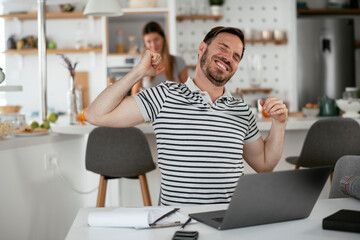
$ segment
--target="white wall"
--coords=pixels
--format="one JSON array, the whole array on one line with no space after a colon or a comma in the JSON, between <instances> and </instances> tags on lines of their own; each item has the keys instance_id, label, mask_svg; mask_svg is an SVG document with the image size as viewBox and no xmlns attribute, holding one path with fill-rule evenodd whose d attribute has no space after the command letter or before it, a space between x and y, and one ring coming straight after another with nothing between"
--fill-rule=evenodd
<instances>
[{"instance_id":1,"label":"white wall","mask_svg":"<svg viewBox=\"0 0 360 240\"><path fill-rule=\"evenodd\" d=\"M49 140L49 143L5 150L0 151L0 188L2 192L0 200L0 239L14 240L23 239L45 240L48 239L64 239L66 234L74 219L79 208L86 206L94 206L96 201L96 196L97 192L90 194L80 194L72 190L69 184L78 189L84 191L88 191L98 185L98 176L92 173L85 171L84 154L86 139L80 136L73 137L65 136L57 136L55 142ZM64 183L54 169L50 170L45 170L44 159L45 154L53 155L57 157L60 170L69 183Z\"/></svg>"},{"instance_id":2,"label":"white wall","mask_svg":"<svg viewBox=\"0 0 360 240\"><path fill-rule=\"evenodd\" d=\"M178 22L176 27L177 33L177 53L184 58L187 64L196 64L197 58L197 48L207 32L212 28L216 26L230 26L237 27L245 32L248 29L253 29L258 31L267 30L282 30L287 33L288 43L283 45L265 44L261 43L253 44L246 44L244 56L239 65L238 70L227 85L231 92L235 92L236 88L250 88L250 83L249 66L247 56L256 54L260 56L262 64L261 73L261 87L274 89L270 95L261 93L244 95L244 98L251 106L257 98L271 96L276 96L281 98L290 102L290 108L295 111L296 105L296 99L293 93L296 79L296 72L293 70L296 65L296 12L294 0L270 0L272 1L258 0L251 1L243 0L227 0L223 6L223 17L220 21L208 20L189 20ZM177 14L183 14L189 12L186 1L177 0L175 6ZM202 1L192 1L196 9L201 12L210 12L209 7Z\"/></svg>"}]
</instances>

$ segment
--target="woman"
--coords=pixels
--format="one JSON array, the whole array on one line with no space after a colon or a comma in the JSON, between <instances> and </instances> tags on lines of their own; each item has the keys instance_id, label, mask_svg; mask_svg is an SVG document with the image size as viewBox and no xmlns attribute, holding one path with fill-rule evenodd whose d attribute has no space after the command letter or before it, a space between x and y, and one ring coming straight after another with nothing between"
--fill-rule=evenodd
<instances>
[{"instance_id":1,"label":"woman","mask_svg":"<svg viewBox=\"0 0 360 240\"><path fill-rule=\"evenodd\" d=\"M137 82L133 87L131 92L132 96L139 92L143 89L149 88L157 85L164 81L168 80L173 81L180 83L184 83L188 78L186 66L184 61L181 57L170 55L166 38L163 30L159 24L155 22L148 22L144 27L142 32L145 48L157 53L161 54L162 60L161 64L165 70L160 74L154 77L145 78L141 81Z\"/></svg>"}]
</instances>

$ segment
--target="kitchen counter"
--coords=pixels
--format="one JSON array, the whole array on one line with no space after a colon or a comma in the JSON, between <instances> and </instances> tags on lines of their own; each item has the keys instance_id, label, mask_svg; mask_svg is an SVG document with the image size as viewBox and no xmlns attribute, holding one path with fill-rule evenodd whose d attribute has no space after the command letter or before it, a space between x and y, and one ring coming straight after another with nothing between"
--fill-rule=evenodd
<instances>
[{"instance_id":1,"label":"kitchen counter","mask_svg":"<svg viewBox=\"0 0 360 240\"><path fill-rule=\"evenodd\" d=\"M60 122L59 124L51 124L51 128L53 132L63 134L87 134L91 132L96 126L90 124L80 125L71 125L65 124ZM312 124L322 118L318 117L309 118L303 117L289 117L288 122L286 128L287 131L298 130L308 130ZM271 121L268 119L262 119L259 121L258 119L258 127L260 131L269 131L271 126ZM138 128L142 130L146 134L154 134L153 128L150 123L143 123L136 126ZM356 119L360 123L360 119Z\"/></svg>"},{"instance_id":2,"label":"kitchen counter","mask_svg":"<svg viewBox=\"0 0 360 240\"><path fill-rule=\"evenodd\" d=\"M23 147L29 147L37 145L48 144L69 140L83 137L80 135L75 135L75 136L60 134L52 132L48 133L50 134L42 135L35 135L13 136L8 136L1 138L0 136L0 151L5 150L15 149Z\"/></svg>"}]
</instances>

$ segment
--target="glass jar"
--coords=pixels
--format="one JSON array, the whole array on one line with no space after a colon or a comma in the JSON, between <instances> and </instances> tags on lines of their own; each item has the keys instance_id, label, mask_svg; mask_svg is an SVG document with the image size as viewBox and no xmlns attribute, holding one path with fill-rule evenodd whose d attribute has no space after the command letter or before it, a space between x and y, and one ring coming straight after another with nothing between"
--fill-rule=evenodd
<instances>
[{"instance_id":1,"label":"glass jar","mask_svg":"<svg viewBox=\"0 0 360 240\"><path fill-rule=\"evenodd\" d=\"M129 53L133 54L138 53L139 46L138 44L137 37L133 35L132 35L128 37L129 46L128 50L128 54Z\"/></svg>"},{"instance_id":2,"label":"glass jar","mask_svg":"<svg viewBox=\"0 0 360 240\"><path fill-rule=\"evenodd\" d=\"M126 46L124 36L124 31L122 30L118 30L117 33L117 38L116 49L117 53L125 53L126 49Z\"/></svg>"}]
</instances>

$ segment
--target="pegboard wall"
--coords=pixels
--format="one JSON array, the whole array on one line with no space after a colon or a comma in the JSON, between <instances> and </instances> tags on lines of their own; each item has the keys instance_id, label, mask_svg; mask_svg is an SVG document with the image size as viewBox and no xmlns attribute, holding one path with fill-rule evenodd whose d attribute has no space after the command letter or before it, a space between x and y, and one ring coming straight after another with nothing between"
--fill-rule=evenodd
<instances>
[{"instance_id":1,"label":"pegboard wall","mask_svg":"<svg viewBox=\"0 0 360 240\"><path fill-rule=\"evenodd\" d=\"M246 39L246 34L254 31L258 33L264 30L279 30L284 31L288 36L291 30L291 18L294 16L288 12L292 9L293 1L283 0L226 0L222 10L223 17L220 21L210 20L186 20L177 22L177 54L183 57L185 61L188 65L195 65L197 61L197 49L199 44L210 29L216 26L228 26L237 27L244 31ZM283 99L288 101L289 81L292 77L291 72L293 56L288 39L288 43L277 45L273 43L246 43L244 56L235 75L232 78L227 85L231 92L235 92L237 88L249 88L253 86L250 79L253 77L252 67L250 59L256 56L260 61L260 67L258 72L256 73L259 77L259 83L261 88L273 88L271 95L275 95ZM176 0L176 14L210 14L210 8L207 0L192 1L182 0ZM251 106L256 98L269 96L262 93L253 93L244 95L244 98ZM189 70L190 77L194 73Z\"/></svg>"}]
</instances>

